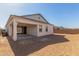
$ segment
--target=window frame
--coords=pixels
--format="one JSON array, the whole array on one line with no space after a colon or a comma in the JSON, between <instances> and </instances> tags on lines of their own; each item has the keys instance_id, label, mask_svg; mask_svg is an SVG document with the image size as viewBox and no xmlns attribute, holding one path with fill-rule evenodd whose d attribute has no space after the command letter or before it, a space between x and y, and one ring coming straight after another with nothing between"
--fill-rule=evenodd
<instances>
[{"instance_id":1,"label":"window frame","mask_svg":"<svg viewBox=\"0 0 79 59\"><path fill-rule=\"evenodd\" d=\"M48 26L46 26L45 31L48 32Z\"/></svg>"},{"instance_id":2,"label":"window frame","mask_svg":"<svg viewBox=\"0 0 79 59\"><path fill-rule=\"evenodd\" d=\"M39 25L39 32L42 32L42 25Z\"/></svg>"}]
</instances>

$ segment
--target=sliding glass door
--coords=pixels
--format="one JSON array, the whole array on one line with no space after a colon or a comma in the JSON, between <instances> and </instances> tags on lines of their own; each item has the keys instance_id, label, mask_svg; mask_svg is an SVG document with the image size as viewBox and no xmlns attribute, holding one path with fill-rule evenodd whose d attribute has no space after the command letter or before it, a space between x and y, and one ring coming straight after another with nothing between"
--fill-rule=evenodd
<instances>
[{"instance_id":1,"label":"sliding glass door","mask_svg":"<svg viewBox=\"0 0 79 59\"><path fill-rule=\"evenodd\" d=\"M17 29L17 33L20 34L27 34L27 27L23 26L18 26Z\"/></svg>"}]
</instances>

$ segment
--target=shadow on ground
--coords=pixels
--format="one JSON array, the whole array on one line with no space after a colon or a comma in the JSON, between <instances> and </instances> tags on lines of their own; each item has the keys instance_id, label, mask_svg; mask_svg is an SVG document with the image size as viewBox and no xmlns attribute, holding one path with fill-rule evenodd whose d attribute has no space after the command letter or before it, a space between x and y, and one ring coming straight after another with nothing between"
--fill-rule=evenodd
<instances>
[{"instance_id":1,"label":"shadow on ground","mask_svg":"<svg viewBox=\"0 0 79 59\"><path fill-rule=\"evenodd\" d=\"M66 42L70 41L65 38L64 39L64 35L46 35L48 36L38 37L30 39L29 40L30 40L34 42L27 45L25 44L26 45L20 44L18 44L18 42L22 42L23 40L17 40L15 43L11 38L7 37L10 45L11 45L11 47L16 57L17 56L23 56L28 55L32 53L41 49L42 48L46 47L48 45L60 43L65 42ZM27 39L26 39L27 42L28 39ZM24 40L24 41L25 41L25 40Z\"/></svg>"}]
</instances>

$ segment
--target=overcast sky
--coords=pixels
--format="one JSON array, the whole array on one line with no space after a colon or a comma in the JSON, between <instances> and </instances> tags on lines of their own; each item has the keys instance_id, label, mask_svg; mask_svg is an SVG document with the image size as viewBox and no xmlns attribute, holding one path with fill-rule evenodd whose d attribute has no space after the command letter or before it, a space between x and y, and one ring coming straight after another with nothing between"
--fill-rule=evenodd
<instances>
[{"instance_id":1,"label":"overcast sky","mask_svg":"<svg viewBox=\"0 0 79 59\"><path fill-rule=\"evenodd\" d=\"M69 27L72 28L79 28L79 4L47 4L43 3L45 4L0 4L0 27L4 28L6 23L8 19L11 14L14 15L25 15L38 13L42 14L45 18L46 20L47 18L48 22L50 22L52 24L59 26Z\"/></svg>"}]
</instances>

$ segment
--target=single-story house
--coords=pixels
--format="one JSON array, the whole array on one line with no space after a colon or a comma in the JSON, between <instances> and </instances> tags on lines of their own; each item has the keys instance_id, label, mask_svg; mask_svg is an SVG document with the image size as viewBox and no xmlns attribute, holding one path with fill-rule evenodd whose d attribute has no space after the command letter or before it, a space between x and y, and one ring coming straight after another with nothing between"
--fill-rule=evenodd
<instances>
[{"instance_id":1,"label":"single-story house","mask_svg":"<svg viewBox=\"0 0 79 59\"><path fill-rule=\"evenodd\" d=\"M17 36L20 34L23 35L27 35L38 36L42 36L46 35L53 34L53 25L48 22L41 14L31 14L33 15L28 15L20 16L12 15L10 16L6 25L6 28L9 36L15 41L17 40Z\"/></svg>"}]
</instances>

